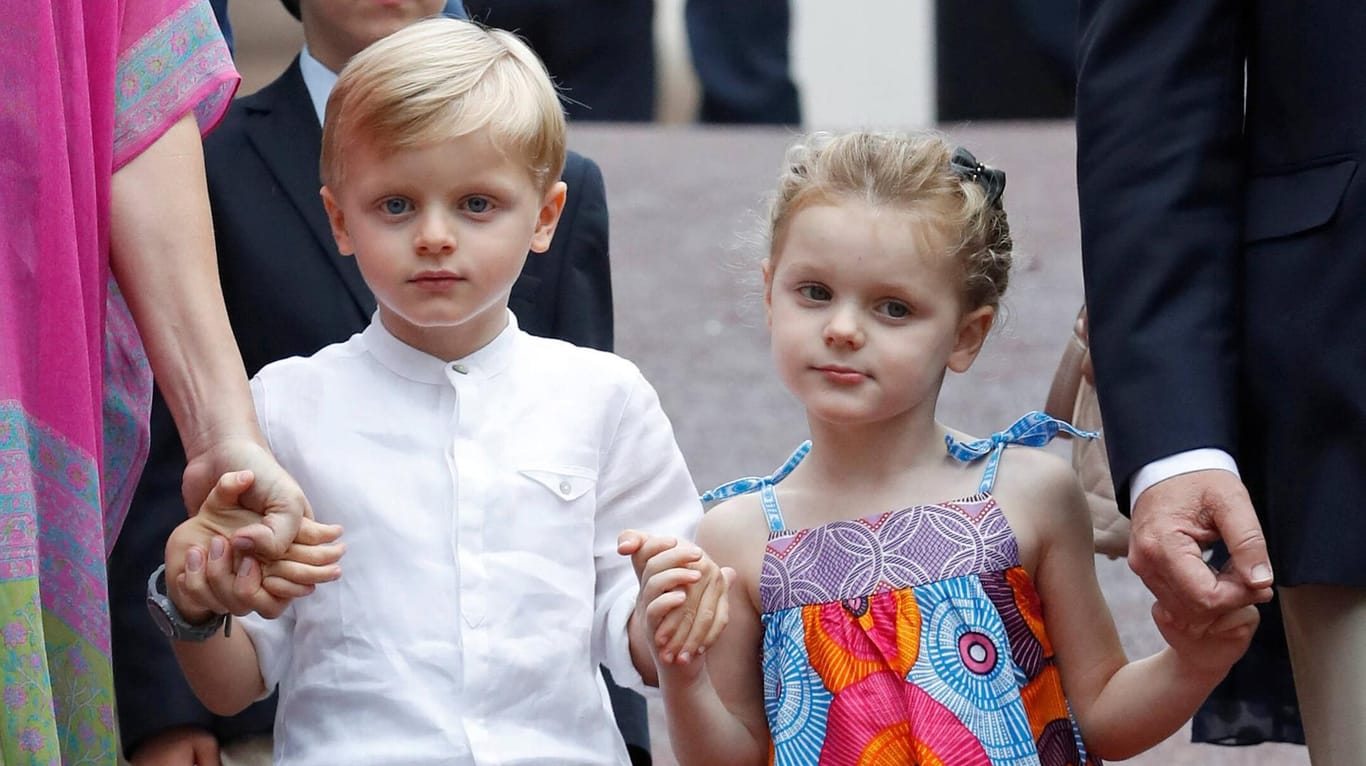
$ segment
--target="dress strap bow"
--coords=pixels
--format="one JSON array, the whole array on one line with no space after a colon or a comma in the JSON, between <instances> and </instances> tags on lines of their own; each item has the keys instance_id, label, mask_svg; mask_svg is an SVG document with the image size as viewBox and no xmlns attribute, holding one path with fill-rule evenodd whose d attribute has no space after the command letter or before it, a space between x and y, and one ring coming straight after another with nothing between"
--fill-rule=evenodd
<instances>
[{"instance_id":1,"label":"dress strap bow","mask_svg":"<svg viewBox=\"0 0 1366 766\"><path fill-rule=\"evenodd\" d=\"M967 441L956 440L952 435L945 435L946 446L950 455L958 460L970 463L985 457L987 461L979 491L985 494L993 488L1001 453L1009 443L1040 448L1061 432L1080 438L1091 439L1098 437L1098 432L1081 430L1064 421L1052 417L1040 411L1032 411L1021 417L1007 429L997 432L986 438Z\"/></svg>"},{"instance_id":2,"label":"dress strap bow","mask_svg":"<svg viewBox=\"0 0 1366 766\"><path fill-rule=\"evenodd\" d=\"M770 529L777 531L783 529L784 525L773 488L774 485L786 477L801 461L811 449L811 440L803 442L772 475L760 477L747 477L735 480L703 493L699 498L706 509L726 499L760 490L764 510Z\"/></svg>"}]
</instances>

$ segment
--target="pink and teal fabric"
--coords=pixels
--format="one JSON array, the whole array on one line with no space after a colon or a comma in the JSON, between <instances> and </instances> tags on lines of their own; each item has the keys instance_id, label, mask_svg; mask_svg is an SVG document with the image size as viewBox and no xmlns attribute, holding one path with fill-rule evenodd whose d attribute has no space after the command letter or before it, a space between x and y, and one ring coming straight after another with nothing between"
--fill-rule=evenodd
<instances>
[{"instance_id":1,"label":"pink and teal fabric","mask_svg":"<svg viewBox=\"0 0 1366 766\"><path fill-rule=\"evenodd\" d=\"M116 746L105 561L124 516L145 455L151 376L130 313L109 276L109 221L111 176L192 109L205 131L221 117L238 81L208 4L189 0L0 0L0 18L6 19L0 66L5 105L0 106L0 265L0 689L6 712L0 723L0 764L115 764Z\"/></svg>"},{"instance_id":2,"label":"pink and teal fabric","mask_svg":"<svg viewBox=\"0 0 1366 766\"><path fill-rule=\"evenodd\" d=\"M1055 766L1093 764L1069 710L1043 622L1039 598L1020 560L1015 536L986 484L981 493L959 501L912 507L795 531L784 526L773 487L806 455L807 444L771 477L744 479L703 495L707 503L747 491L760 491L770 528L760 579L766 712L772 739L771 763L777 766L848 766L897 763L924 766ZM990 477L1004 443L1021 443L1004 431L960 459L988 458ZM1039 429L1017 423L1016 430L1033 432Z\"/></svg>"}]
</instances>

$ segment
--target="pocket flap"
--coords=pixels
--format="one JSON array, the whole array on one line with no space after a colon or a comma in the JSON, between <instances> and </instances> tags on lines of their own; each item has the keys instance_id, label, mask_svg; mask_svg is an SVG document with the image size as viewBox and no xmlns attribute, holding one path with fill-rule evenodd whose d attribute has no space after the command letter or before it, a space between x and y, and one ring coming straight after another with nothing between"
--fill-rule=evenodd
<instances>
[{"instance_id":1,"label":"pocket flap","mask_svg":"<svg viewBox=\"0 0 1366 766\"><path fill-rule=\"evenodd\" d=\"M518 472L542 485L561 498L567 501L577 500L596 485L596 477L583 472L573 471L566 469L523 469Z\"/></svg>"},{"instance_id":2,"label":"pocket flap","mask_svg":"<svg viewBox=\"0 0 1366 766\"><path fill-rule=\"evenodd\" d=\"M1254 176L1250 180L1245 201L1244 243L1286 236L1309 230L1328 223L1334 217L1357 166L1356 160L1347 159L1272 175Z\"/></svg>"}]
</instances>

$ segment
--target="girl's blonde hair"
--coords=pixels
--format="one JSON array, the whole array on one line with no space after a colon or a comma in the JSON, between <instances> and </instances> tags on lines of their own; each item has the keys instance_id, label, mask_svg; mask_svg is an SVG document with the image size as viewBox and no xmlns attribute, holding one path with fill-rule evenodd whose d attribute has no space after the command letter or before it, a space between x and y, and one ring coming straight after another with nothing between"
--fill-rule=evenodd
<instances>
[{"instance_id":1,"label":"girl's blonde hair","mask_svg":"<svg viewBox=\"0 0 1366 766\"><path fill-rule=\"evenodd\" d=\"M488 128L496 147L524 161L542 192L560 177L565 157L565 117L556 91L542 63L525 43L511 33L484 28L471 22L441 17L416 22L367 47L347 63L328 99L324 122L321 169L323 183L332 187L344 180L346 144L361 140L381 154L454 138Z\"/></svg>"},{"instance_id":2,"label":"girl's blonde hair","mask_svg":"<svg viewBox=\"0 0 1366 766\"><path fill-rule=\"evenodd\" d=\"M897 133L864 131L837 135L814 133L790 148L769 213L770 259L780 251L787 226L794 215L805 207L816 204L855 201L917 214L932 231L926 242L947 243L947 254L962 265L964 308L970 310L983 306L997 307L1007 287L1013 247L1007 217L999 196L1004 187L1004 173L981 165L969 166L960 157L972 157L933 132Z\"/></svg>"}]
</instances>

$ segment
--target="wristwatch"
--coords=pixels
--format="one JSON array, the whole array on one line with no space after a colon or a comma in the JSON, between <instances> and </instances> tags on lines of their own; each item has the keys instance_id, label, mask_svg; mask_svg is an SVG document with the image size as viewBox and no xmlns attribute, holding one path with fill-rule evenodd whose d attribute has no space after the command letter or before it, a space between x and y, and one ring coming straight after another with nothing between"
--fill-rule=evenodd
<instances>
[{"instance_id":1,"label":"wristwatch","mask_svg":"<svg viewBox=\"0 0 1366 766\"><path fill-rule=\"evenodd\" d=\"M199 624L191 624L185 620L166 593L165 586L165 565L163 564L153 572L148 581L147 600L148 608L154 622L158 628L168 639L187 642L203 642L212 637L223 627L225 636L230 635L231 614L215 614L206 622Z\"/></svg>"}]
</instances>

